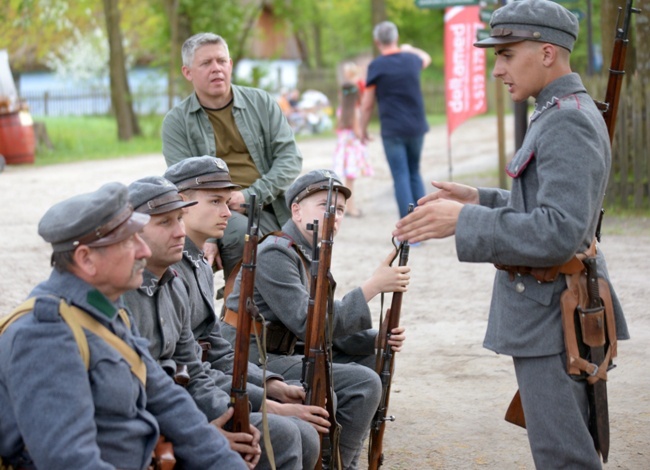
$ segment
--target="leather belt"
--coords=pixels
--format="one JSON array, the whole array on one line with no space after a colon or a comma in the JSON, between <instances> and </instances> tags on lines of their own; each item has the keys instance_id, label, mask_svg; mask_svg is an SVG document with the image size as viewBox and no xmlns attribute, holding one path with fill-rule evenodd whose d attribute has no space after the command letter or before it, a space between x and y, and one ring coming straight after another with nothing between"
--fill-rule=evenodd
<instances>
[{"instance_id":1,"label":"leather belt","mask_svg":"<svg viewBox=\"0 0 650 470\"><path fill-rule=\"evenodd\" d=\"M238 313L230 309L226 308L223 316L222 317L222 321L233 327L237 330L238 324ZM263 325L261 321L254 320L255 326L258 333L262 332Z\"/></svg>"},{"instance_id":2,"label":"leather belt","mask_svg":"<svg viewBox=\"0 0 650 470\"><path fill-rule=\"evenodd\" d=\"M495 265L496 269L507 271L510 275L510 279L513 280L515 275L520 275L529 274L535 278L540 283L552 282L556 280L560 274L575 274L585 269L583 263L577 256L573 256L569 261L561 265L543 268L520 266Z\"/></svg>"}]
</instances>

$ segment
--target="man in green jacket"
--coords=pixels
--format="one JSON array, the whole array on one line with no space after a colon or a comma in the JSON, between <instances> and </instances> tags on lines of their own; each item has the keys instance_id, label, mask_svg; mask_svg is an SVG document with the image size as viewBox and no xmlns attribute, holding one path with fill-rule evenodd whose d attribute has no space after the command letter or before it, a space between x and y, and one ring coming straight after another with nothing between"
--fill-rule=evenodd
<instances>
[{"instance_id":1,"label":"man in green jacket","mask_svg":"<svg viewBox=\"0 0 650 470\"><path fill-rule=\"evenodd\" d=\"M232 85L231 80L233 65L226 41L220 36L210 33L199 33L186 40L182 48L182 72L185 78L193 84L194 92L166 115L162 126L163 153L168 166L188 157L207 155L222 158L229 167L233 183L241 186L241 190L233 191L229 207L233 213L223 238L217 242L212 240L203 248L210 262L216 260L217 268L223 268L225 278L241 258L247 221L246 210L240 206L249 200L252 193L263 206L260 228L262 233L278 230L290 217L284 197L285 190L301 172L302 156L295 142L293 133L276 101L263 90Z\"/></svg>"}]
</instances>

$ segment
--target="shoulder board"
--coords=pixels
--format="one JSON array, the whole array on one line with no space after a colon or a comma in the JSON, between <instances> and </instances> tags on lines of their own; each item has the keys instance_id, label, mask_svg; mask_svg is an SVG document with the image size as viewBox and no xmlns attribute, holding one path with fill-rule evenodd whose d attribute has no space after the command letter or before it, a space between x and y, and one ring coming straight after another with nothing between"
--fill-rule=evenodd
<instances>
[{"instance_id":1,"label":"shoulder board","mask_svg":"<svg viewBox=\"0 0 650 470\"><path fill-rule=\"evenodd\" d=\"M558 109L580 109L581 105L579 97L577 94L572 94L563 97L557 100L557 105Z\"/></svg>"}]
</instances>

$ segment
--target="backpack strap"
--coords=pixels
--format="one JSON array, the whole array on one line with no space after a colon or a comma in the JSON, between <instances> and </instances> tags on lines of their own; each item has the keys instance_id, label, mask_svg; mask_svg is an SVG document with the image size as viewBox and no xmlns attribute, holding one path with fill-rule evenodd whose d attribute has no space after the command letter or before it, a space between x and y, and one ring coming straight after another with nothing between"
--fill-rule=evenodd
<instances>
[{"instance_id":1,"label":"backpack strap","mask_svg":"<svg viewBox=\"0 0 650 470\"><path fill-rule=\"evenodd\" d=\"M86 369L89 369L90 352L86 335L84 329L97 335L121 354L130 366L132 372L146 387L146 365L138 353L120 338L86 312L77 307L69 305L61 298L59 304L59 312L61 316L71 329ZM0 336L15 321L33 310L37 298L33 297L27 300L20 305L6 317L0 319ZM129 330L131 326L130 319L124 309L119 309L118 314Z\"/></svg>"},{"instance_id":2,"label":"backpack strap","mask_svg":"<svg viewBox=\"0 0 650 470\"><path fill-rule=\"evenodd\" d=\"M60 313L69 325L76 323L79 327L87 330L95 334L103 339L107 343L120 353L130 366L131 372L139 379L143 386L146 386L146 366L141 357L133 348L86 312L75 306L71 306L67 304L62 300L60 306ZM120 313L120 316L123 320L126 313Z\"/></svg>"}]
</instances>

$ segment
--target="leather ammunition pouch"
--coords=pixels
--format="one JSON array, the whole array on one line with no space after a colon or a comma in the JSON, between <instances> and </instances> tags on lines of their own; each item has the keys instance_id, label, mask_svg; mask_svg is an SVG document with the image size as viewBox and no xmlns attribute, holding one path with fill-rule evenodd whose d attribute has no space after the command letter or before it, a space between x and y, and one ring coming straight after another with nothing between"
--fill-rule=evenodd
<instances>
[{"instance_id":1,"label":"leather ammunition pouch","mask_svg":"<svg viewBox=\"0 0 650 470\"><path fill-rule=\"evenodd\" d=\"M567 370L570 375L579 378L585 378L591 385L600 380L607 380L607 371L612 361L617 355L617 346L616 329L612 299L608 282L603 278L598 279L599 293L603 306L595 309L589 309L589 300L587 286L586 271L583 269L575 273L566 275L567 289L561 294L561 303L562 319L567 359ZM600 364L593 364L586 359L589 347L604 347L604 361ZM588 251L575 256L581 262L587 258L596 256L595 239Z\"/></svg>"},{"instance_id":2,"label":"leather ammunition pouch","mask_svg":"<svg viewBox=\"0 0 650 470\"><path fill-rule=\"evenodd\" d=\"M201 350L201 361L205 363L208 359L208 351L211 350L211 344L206 340L198 340L198 345L200 346Z\"/></svg>"},{"instance_id":3,"label":"leather ammunition pouch","mask_svg":"<svg viewBox=\"0 0 650 470\"><path fill-rule=\"evenodd\" d=\"M266 324L266 348L268 353L282 355L293 355L298 338L295 334L288 329L283 323L267 321Z\"/></svg>"},{"instance_id":4,"label":"leather ammunition pouch","mask_svg":"<svg viewBox=\"0 0 650 470\"><path fill-rule=\"evenodd\" d=\"M174 470L176 461L171 443L165 440L164 436L160 436L158 441L154 449L151 463L147 470Z\"/></svg>"},{"instance_id":5,"label":"leather ammunition pouch","mask_svg":"<svg viewBox=\"0 0 650 470\"><path fill-rule=\"evenodd\" d=\"M298 338L283 324L279 322L265 321L264 325L259 321L254 321L254 328L260 335L264 326L266 329L266 351L271 354L288 355L292 355ZM238 313L230 309L225 308L221 320L231 326L237 329L238 319Z\"/></svg>"},{"instance_id":6,"label":"leather ammunition pouch","mask_svg":"<svg viewBox=\"0 0 650 470\"><path fill-rule=\"evenodd\" d=\"M190 377L187 366L188 365L176 365L176 371L173 377L175 383L185 388L186 388L190 380Z\"/></svg>"}]
</instances>

